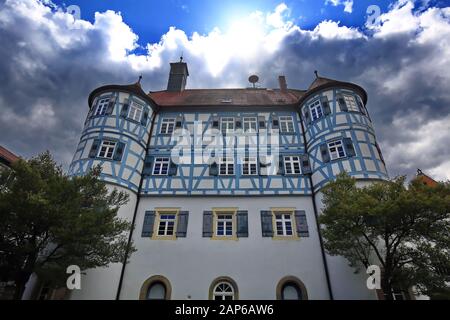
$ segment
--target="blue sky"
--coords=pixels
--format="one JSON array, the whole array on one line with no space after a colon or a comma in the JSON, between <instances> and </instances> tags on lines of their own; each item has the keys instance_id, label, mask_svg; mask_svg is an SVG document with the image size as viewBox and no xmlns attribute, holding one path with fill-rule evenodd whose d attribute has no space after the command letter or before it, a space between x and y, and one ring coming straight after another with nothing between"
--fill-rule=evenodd
<instances>
[{"instance_id":1,"label":"blue sky","mask_svg":"<svg viewBox=\"0 0 450 320\"><path fill-rule=\"evenodd\" d=\"M257 74L263 87L273 88L278 86L277 77L285 74L289 88L304 89L314 80L314 69L322 76L355 83L365 88L368 94L368 107L390 175L414 174L418 168L438 179L450 179L450 93L448 89L450 64L450 0L398 0L394 1L360 0L263 1L135 0L66 0L66 5L79 5L81 12L80 20L63 11L63 1L52 0L0 0L0 137L0 144L21 156L28 157L49 149L65 167L70 163L81 133L87 110L87 98L90 92L100 85L132 83L143 74L142 85L146 91L165 90L170 62L177 60L182 51L190 69L186 88L246 88L249 74ZM381 16L378 24L366 26L367 7L374 4L379 5Z\"/></svg>"},{"instance_id":2,"label":"blue sky","mask_svg":"<svg viewBox=\"0 0 450 320\"><path fill-rule=\"evenodd\" d=\"M81 10L81 18L93 22L95 12L102 12L109 10L120 11L124 20L139 37L138 44L143 45L158 42L163 34L167 32L170 26L174 26L185 31L188 36L195 31L205 35L215 27L225 31L233 20L240 19L256 11L267 12L272 10L281 2L274 0L245 0L162 0L158 1L150 0L74 0L72 1L53 1L60 5L78 5ZM369 5L375 4L379 6L382 13L387 11L393 1L383 0L354 0L351 13L344 11L344 5L334 6L331 1L321 0L298 0L296 1L283 1L290 8L290 17L292 21L303 29L310 30L324 20L340 21L342 25L360 27L364 25L367 17L366 11ZM443 6L445 1L429 1L428 5Z\"/></svg>"}]
</instances>

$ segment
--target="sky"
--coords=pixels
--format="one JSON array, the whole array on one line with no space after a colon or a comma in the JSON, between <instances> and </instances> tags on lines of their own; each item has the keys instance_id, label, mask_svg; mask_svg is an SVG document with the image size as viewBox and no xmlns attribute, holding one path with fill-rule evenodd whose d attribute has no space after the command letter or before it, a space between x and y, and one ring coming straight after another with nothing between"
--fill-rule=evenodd
<instances>
[{"instance_id":1,"label":"sky","mask_svg":"<svg viewBox=\"0 0 450 320\"><path fill-rule=\"evenodd\" d=\"M167 83L170 62L177 61L182 52L190 72L186 88L240 88L248 86L247 77L257 73L262 87L277 87L277 75L285 75L290 88L306 89L314 78L313 70L318 70L322 76L358 84L367 89L369 110L390 176L415 174L417 168L439 180L450 180L450 1L405 0L391 1L362 0L266 1L259 0L237 1L168 0L164 1L114 0L75 0L66 2L45 0L0 0L0 145L23 157L30 157L48 149L66 169L75 151L88 109L87 98L91 91L100 85L133 83L142 74L142 85L146 91L164 90ZM79 16L66 11L74 5L80 9Z\"/></svg>"}]
</instances>

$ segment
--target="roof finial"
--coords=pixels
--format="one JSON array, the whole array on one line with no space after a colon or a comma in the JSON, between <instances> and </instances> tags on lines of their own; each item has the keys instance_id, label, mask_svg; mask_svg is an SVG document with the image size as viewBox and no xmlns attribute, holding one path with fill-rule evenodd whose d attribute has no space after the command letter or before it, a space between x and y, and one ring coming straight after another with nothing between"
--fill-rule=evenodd
<instances>
[{"instance_id":1,"label":"roof finial","mask_svg":"<svg viewBox=\"0 0 450 320\"><path fill-rule=\"evenodd\" d=\"M137 83L138 84L140 84L142 78L143 78L142 74L140 75L139 76Z\"/></svg>"},{"instance_id":2,"label":"roof finial","mask_svg":"<svg viewBox=\"0 0 450 320\"><path fill-rule=\"evenodd\" d=\"M421 169L417 169L417 175L422 175L423 173Z\"/></svg>"},{"instance_id":3,"label":"roof finial","mask_svg":"<svg viewBox=\"0 0 450 320\"><path fill-rule=\"evenodd\" d=\"M314 73L317 79L319 76L318 75L318 71L316 70L315 69Z\"/></svg>"},{"instance_id":4,"label":"roof finial","mask_svg":"<svg viewBox=\"0 0 450 320\"><path fill-rule=\"evenodd\" d=\"M181 53L180 60L180 64L183 60L183 50Z\"/></svg>"}]
</instances>

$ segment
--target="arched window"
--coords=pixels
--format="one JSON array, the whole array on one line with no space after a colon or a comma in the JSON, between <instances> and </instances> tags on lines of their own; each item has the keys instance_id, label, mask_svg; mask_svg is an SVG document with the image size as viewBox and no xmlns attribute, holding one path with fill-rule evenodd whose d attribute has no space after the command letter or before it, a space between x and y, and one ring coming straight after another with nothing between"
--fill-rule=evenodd
<instances>
[{"instance_id":1,"label":"arched window","mask_svg":"<svg viewBox=\"0 0 450 320\"><path fill-rule=\"evenodd\" d=\"M139 300L168 300L171 298L171 294L172 290L171 285L168 279L161 275L156 275L147 279L143 284L140 291L139 296Z\"/></svg>"},{"instance_id":2,"label":"arched window","mask_svg":"<svg viewBox=\"0 0 450 320\"><path fill-rule=\"evenodd\" d=\"M282 288L281 297L282 300L300 300L302 299L301 295L301 291L299 287L294 283L290 282L292 283L287 282L289 283L285 283Z\"/></svg>"},{"instance_id":3,"label":"arched window","mask_svg":"<svg viewBox=\"0 0 450 320\"><path fill-rule=\"evenodd\" d=\"M164 300L166 297L166 288L164 284L160 282L155 282L149 286L147 294L147 300Z\"/></svg>"},{"instance_id":4,"label":"arched window","mask_svg":"<svg viewBox=\"0 0 450 320\"><path fill-rule=\"evenodd\" d=\"M237 285L235 281L229 277L222 276L217 278L213 280L209 288L209 300L239 300L239 294Z\"/></svg>"},{"instance_id":5,"label":"arched window","mask_svg":"<svg viewBox=\"0 0 450 320\"><path fill-rule=\"evenodd\" d=\"M302 281L297 278L293 276L288 276L281 279L278 284L276 288L276 296L278 300L307 300L308 298L306 288Z\"/></svg>"},{"instance_id":6,"label":"arched window","mask_svg":"<svg viewBox=\"0 0 450 320\"><path fill-rule=\"evenodd\" d=\"M214 298L214 300L234 300L234 292L233 288L231 284L227 282L219 282L215 287L213 292Z\"/></svg>"}]
</instances>

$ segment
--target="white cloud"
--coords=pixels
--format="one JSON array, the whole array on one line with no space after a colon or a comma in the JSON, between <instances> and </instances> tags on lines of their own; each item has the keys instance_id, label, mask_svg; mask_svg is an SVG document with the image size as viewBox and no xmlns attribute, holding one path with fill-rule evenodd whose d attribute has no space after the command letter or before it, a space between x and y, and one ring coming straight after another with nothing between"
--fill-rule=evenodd
<instances>
[{"instance_id":1,"label":"white cloud","mask_svg":"<svg viewBox=\"0 0 450 320\"><path fill-rule=\"evenodd\" d=\"M353 0L326 0L325 2L326 6L328 4L335 6L343 5L344 7L344 12L351 13L352 13L353 9Z\"/></svg>"},{"instance_id":2,"label":"white cloud","mask_svg":"<svg viewBox=\"0 0 450 320\"><path fill-rule=\"evenodd\" d=\"M414 3L403 0L382 15L383 24L368 32L329 20L320 22L311 30L303 30L291 20L289 7L282 2L271 12L258 12L231 22L228 29L215 28L204 34L196 32L189 34L172 26L156 43L142 44L148 51L140 55L133 52L137 45L138 37L117 12L109 11L95 14L95 21L74 20L70 14L53 10L36 0L7 0L0 14L0 37L7 40L0 47L0 80L5 79L0 87L0 142L26 157L47 148L52 149L62 161L70 161L69 155L73 154L86 112L86 99L90 91L97 86L108 83L125 83L136 80L140 73L144 74L143 85L148 90L164 90L167 80L169 62L177 60L182 50L190 71L188 88L246 87L249 74L255 73L259 75L263 86L277 86L276 79L279 74L286 74L289 87L304 88L308 86L316 69L325 76L358 83L369 91L369 106L388 168L393 174L413 172L417 167L434 174L439 179L447 176L449 154L447 143L450 139L449 118L450 93L448 89L450 64L450 8L430 8L413 12ZM330 1L339 5L346 1Z\"/></svg>"}]
</instances>

